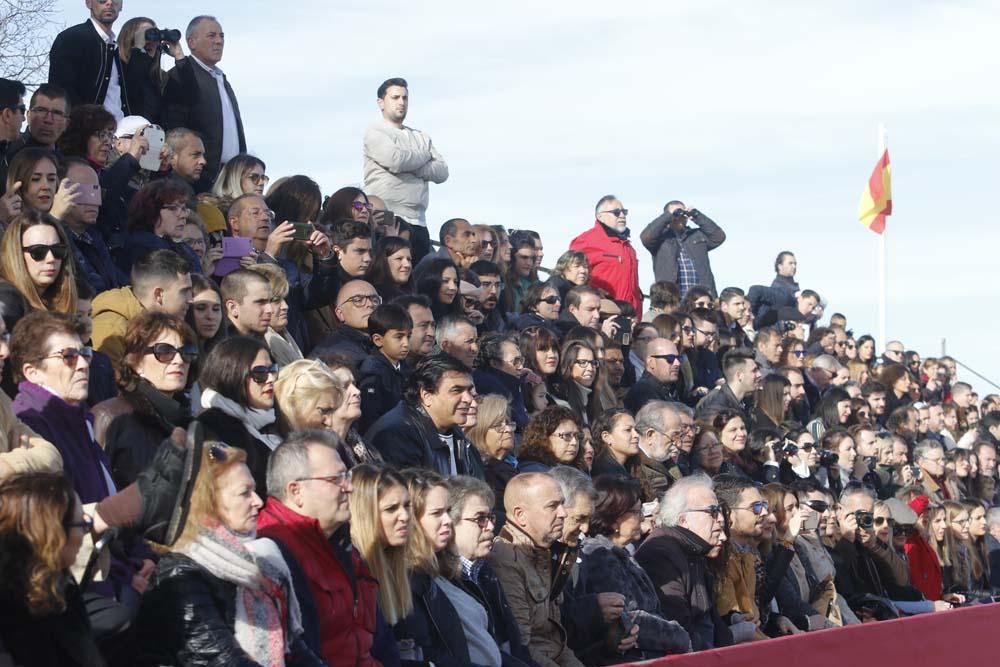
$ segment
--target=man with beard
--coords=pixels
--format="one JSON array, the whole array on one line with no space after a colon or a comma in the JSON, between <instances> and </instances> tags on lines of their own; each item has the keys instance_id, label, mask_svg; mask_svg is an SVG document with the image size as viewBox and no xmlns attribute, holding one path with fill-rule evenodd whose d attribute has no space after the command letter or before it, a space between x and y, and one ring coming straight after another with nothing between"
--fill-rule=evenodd
<instances>
[{"instance_id":1,"label":"man with beard","mask_svg":"<svg viewBox=\"0 0 1000 667\"><path fill-rule=\"evenodd\" d=\"M862 396L867 402L871 411L871 418L874 423L881 426L885 424L887 416L886 413L886 402L887 390L886 386L875 380L869 380L862 385Z\"/></svg>"},{"instance_id":2,"label":"man with beard","mask_svg":"<svg viewBox=\"0 0 1000 667\"><path fill-rule=\"evenodd\" d=\"M746 420L750 420L750 413L745 402L759 386L761 379L761 374L751 350L737 348L727 351L722 360L722 366L725 383L714 389L697 404L697 414L700 419L706 419L723 409L732 409L741 412Z\"/></svg>"},{"instance_id":3,"label":"man with beard","mask_svg":"<svg viewBox=\"0 0 1000 667\"><path fill-rule=\"evenodd\" d=\"M504 333L509 329L502 310L498 308L500 295L503 288L502 274L500 269L495 263L485 260L479 260L472 264L470 269L479 279L480 309L484 316L484 321L478 328L480 335L491 332Z\"/></svg>"},{"instance_id":4,"label":"man with beard","mask_svg":"<svg viewBox=\"0 0 1000 667\"><path fill-rule=\"evenodd\" d=\"M376 421L365 435L364 440L379 451L387 462L399 468L416 467L431 469L446 477L462 474L484 479L483 464L478 451L465 437L460 427L465 424L475 396L474 382L469 369L459 360L447 354L433 354L420 361L412 373L403 401Z\"/></svg>"},{"instance_id":5,"label":"man with beard","mask_svg":"<svg viewBox=\"0 0 1000 667\"><path fill-rule=\"evenodd\" d=\"M452 218L443 223L439 232L440 247L438 251L425 255L414 268L413 275L419 275L432 260L442 258L451 260L459 269L468 268L479 259L481 247L476 230L467 220L459 218Z\"/></svg>"},{"instance_id":6,"label":"man with beard","mask_svg":"<svg viewBox=\"0 0 1000 667\"><path fill-rule=\"evenodd\" d=\"M790 413L794 420L803 426L811 419L810 408L806 394L804 377L801 369L789 367L782 367L776 371L790 381L790 396L791 400L790 409Z\"/></svg>"},{"instance_id":7,"label":"man with beard","mask_svg":"<svg viewBox=\"0 0 1000 667\"><path fill-rule=\"evenodd\" d=\"M635 428L639 435L640 466L640 474L645 482L644 487L649 489L648 494L644 492L643 502L658 501L665 491L677 480L681 479L682 474L676 463L680 453L680 441L686 430L682 423L681 413L677 408L678 404L660 400L651 400L641 407L635 415Z\"/></svg>"}]
</instances>

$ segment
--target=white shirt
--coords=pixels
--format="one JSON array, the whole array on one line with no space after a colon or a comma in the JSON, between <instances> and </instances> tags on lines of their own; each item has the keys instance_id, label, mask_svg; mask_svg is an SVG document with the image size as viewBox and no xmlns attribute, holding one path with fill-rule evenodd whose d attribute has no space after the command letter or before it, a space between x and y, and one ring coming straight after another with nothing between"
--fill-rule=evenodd
<instances>
[{"instance_id":1,"label":"white shirt","mask_svg":"<svg viewBox=\"0 0 1000 667\"><path fill-rule=\"evenodd\" d=\"M240 152L238 128L234 107L225 86L224 74L219 68L205 64L192 54L190 57L204 69L213 76L217 83L221 105L222 124L223 128L221 155L221 163L227 162Z\"/></svg>"},{"instance_id":2,"label":"white shirt","mask_svg":"<svg viewBox=\"0 0 1000 667\"><path fill-rule=\"evenodd\" d=\"M455 454L455 446L454 437L450 432L446 434L439 433L438 435L441 441L448 447L449 455L449 461L450 475L454 476L458 474L457 469L457 464Z\"/></svg>"},{"instance_id":3,"label":"white shirt","mask_svg":"<svg viewBox=\"0 0 1000 667\"><path fill-rule=\"evenodd\" d=\"M119 78L120 74L117 67L117 57L112 60L112 69L105 97L103 101L102 106L115 117L116 121L121 121L124 117L122 106L121 90ZM97 33L108 46L115 46L115 37L114 33L106 32L103 26L91 18L91 22Z\"/></svg>"}]
</instances>

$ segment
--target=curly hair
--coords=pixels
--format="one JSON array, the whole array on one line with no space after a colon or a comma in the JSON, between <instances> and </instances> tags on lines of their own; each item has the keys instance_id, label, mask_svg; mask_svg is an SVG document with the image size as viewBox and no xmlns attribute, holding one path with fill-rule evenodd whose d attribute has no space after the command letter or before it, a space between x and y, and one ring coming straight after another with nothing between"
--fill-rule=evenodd
<instances>
[{"instance_id":1,"label":"curly hair","mask_svg":"<svg viewBox=\"0 0 1000 667\"><path fill-rule=\"evenodd\" d=\"M532 416L526 427L517 455L519 459L538 461L546 465L553 466L562 464L556 458L551 448L549 438L563 421L572 421L576 428L580 430L580 422L577 416L571 409L557 405L548 407ZM582 470L583 453L584 447L581 441L578 451L577 457L573 465Z\"/></svg>"},{"instance_id":2,"label":"curly hair","mask_svg":"<svg viewBox=\"0 0 1000 667\"><path fill-rule=\"evenodd\" d=\"M58 150L62 155L86 158L88 153L88 144L90 137L103 130L115 131L117 126L116 118L102 106L95 104L87 104L75 107L71 111L67 128L58 141Z\"/></svg>"},{"instance_id":3,"label":"curly hair","mask_svg":"<svg viewBox=\"0 0 1000 667\"><path fill-rule=\"evenodd\" d=\"M37 617L64 612L66 605L63 590L64 578L62 556L77 500L72 484L65 475L52 473L26 473L9 477L0 483L0 570L5 574L0 580L0 590L6 600L25 600L30 615Z\"/></svg>"},{"instance_id":4,"label":"curly hair","mask_svg":"<svg viewBox=\"0 0 1000 667\"><path fill-rule=\"evenodd\" d=\"M136 388L139 378L137 369L141 362L146 350L161 333L168 331L178 333L184 346L197 346L197 337L191 327L179 317L161 312L145 311L129 321L124 340L124 352L118 370L118 387L124 391L132 391Z\"/></svg>"},{"instance_id":5,"label":"curly hair","mask_svg":"<svg viewBox=\"0 0 1000 667\"><path fill-rule=\"evenodd\" d=\"M219 491L218 479L229 470L239 465L245 465L247 457L246 452L236 447L230 447L220 442L206 441L203 448L200 467L191 494L187 519L180 536L171 547L175 552L195 539L203 529L213 527L220 523L218 512Z\"/></svg>"}]
</instances>

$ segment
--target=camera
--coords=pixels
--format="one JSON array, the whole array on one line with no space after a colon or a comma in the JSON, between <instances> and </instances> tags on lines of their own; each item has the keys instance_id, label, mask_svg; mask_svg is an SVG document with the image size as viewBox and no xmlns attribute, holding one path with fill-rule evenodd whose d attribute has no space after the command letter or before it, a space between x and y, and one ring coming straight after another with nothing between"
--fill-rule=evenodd
<instances>
[{"instance_id":1,"label":"camera","mask_svg":"<svg viewBox=\"0 0 1000 667\"><path fill-rule=\"evenodd\" d=\"M869 472L873 473L876 471L877 463L877 458L874 456L864 456L863 459L866 465Z\"/></svg>"},{"instance_id":2,"label":"camera","mask_svg":"<svg viewBox=\"0 0 1000 667\"><path fill-rule=\"evenodd\" d=\"M168 29L148 28L144 34L146 42L171 43L178 43L181 38L181 32L176 29Z\"/></svg>"},{"instance_id":3,"label":"camera","mask_svg":"<svg viewBox=\"0 0 1000 667\"><path fill-rule=\"evenodd\" d=\"M908 467L914 480L920 480L922 477L922 472L920 467L916 465L909 465Z\"/></svg>"},{"instance_id":4,"label":"camera","mask_svg":"<svg viewBox=\"0 0 1000 667\"><path fill-rule=\"evenodd\" d=\"M799 449L795 442L787 438L781 443L776 445L775 448L776 453L782 454L786 456L795 456Z\"/></svg>"},{"instance_id":5,"label":"camera","mask_svg":"<svg viewBox=\"0 0 1000 667\"><path fill-rule=\"evenodd\" d=\"M839 455L831 450L825 449L821 451L820 449L818 462L820 466L827 467L838 463L839 459Z\"/></svg>"},{"instance_id":6,"label":"camera","mask_svg":"<svg viewBox=\"0 0 1000 667\"><path fill-rule=\"evenodd\" d=\"M867 530L872 528L874 524L874 518L873 513L862 510L859 510L853 513L856 518L858 526L863 529Z\"/></svg>"},{"instance_id":7,"label":"camera","mask_svg":"<svg viewBox=\"0 0 1000 667\"><path fill-rule=\"evenodd\" d=\"M793 331L797 328L798 324L797 322L790 320L782 320L777 323L777 328L781 334L786 334Z\"/></svg>"}]
</instances>

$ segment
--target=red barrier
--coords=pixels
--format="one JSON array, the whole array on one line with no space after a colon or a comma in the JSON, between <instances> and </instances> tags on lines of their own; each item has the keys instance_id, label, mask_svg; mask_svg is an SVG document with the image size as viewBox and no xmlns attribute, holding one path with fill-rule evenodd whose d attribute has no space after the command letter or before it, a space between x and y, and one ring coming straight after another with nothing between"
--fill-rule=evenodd
<instances>
[{"instance_id":1,"label":"red barrier","mask_svg":"<svg viewBox=\"0 0 1000 667\"><path fill-rule=\"evenodd\" d=\"M913 667L917 665L949 665L956 666L990 664L996 652L996 637L992 634L1000 624L1000 603L925 614L891 621L864 624L756 642L742 645L648 661L640 664L658 667L677 667L740 666L769 667L792 664L799 660L807 667L842 667L853 664L862 665L875 662L881 667Z\"/></svg>"}]
</instances>

